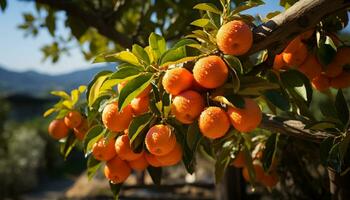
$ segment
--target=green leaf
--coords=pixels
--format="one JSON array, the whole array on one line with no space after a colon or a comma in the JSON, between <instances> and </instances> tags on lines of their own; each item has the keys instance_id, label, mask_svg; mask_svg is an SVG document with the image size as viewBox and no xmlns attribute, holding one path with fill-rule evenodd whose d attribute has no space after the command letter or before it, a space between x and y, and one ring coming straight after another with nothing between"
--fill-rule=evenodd
<instances>
[{"instance_id":1,"label":"green leaf","mask_svg":"<svg viewBox=\"0 0 350 200\"><path fill-rule=\"evenodd\" d=\"M153 75L150 73L145 73L141 74L135 78L127 82L127 84L123 88L120 93L118 103L118 109L121 110L126 106L136 97L150 85L153 78Z\"/></svg>"},{"instance_id":2,"label":"green leaf","mask_svg":"<svg viewBox=\"0 0 350 200\"><path fill-rule=\"evenodd\" d=\"M0 0L0 7L2 11L6 11L5 10L7 6L7 0Z\"/></svg>"},{"instance_id":3,"label":"green leaf","mask_svg":"<svg viewBox=\"0 0 350 200\"><path fill-rule=\"evenodd\" d=\"M307 103L309 104L311 102L312 98L312 88L309 80L305 75L300 72L296 70L289 70L285 72L280 74L282 83L283 83L286 88L295 92Z\"/></svg>"},{"instance_id":4,"label":"green leaf","mask_svg":"<svg viewBox=\"0 0 350 200\"><path fill-rule=\"evenodd\" d=\"M305 129L317 130L321 130L332 129L336 128L337 124L333 123L335 122L322 121L320 122L316 122L306 126L305 125Z\"/></svg>"},{"instance_id":5,"label":"green leaf","mask_svg":"<svg viewBox=\"0 0 350 200\"><path fill-rule=\"evenodd\" d=\"M105 80L110 76L112 72L110 71L101 71L103 72L99 72L90 83L88 87L87 94L88 106L91 107L92 107L94 103L100 96L100 88Z\"/></svg>"},{"instance_id":6,"label":"green leaf","mask_svg":"<svg viewBox=\"0 0 350 200\"><path fill-rule=\"evenodd\" d=\"M151 177L152 180L154 184L159 185L161 184L162 170L163 169L159 167L155 167L149 166L147 169L148 172Z\"/></svg>"},{"instance_id":7,"label":"green leaf","mask_svg":"<svg viewBox=\"0 0 350 200\"><path fill-rule=\"evenodd\" d=\"M63 99L69 100L70 98L70 96L64 91L51 91L50 93L53 95L60 97Z\"/></svg>"},{"instance_id":8,"label":"green leaf","mask_svg":"<svg viewBox=\"0 0 350 200\"><path fill-rule=\"evenodd\" d=\"M280 11L275 11L268 13L266 16L267 19L270 19L280 14L282 12Z\"/></svg>"},{"instance_id":9,"label":"green leaf","mask_svg":"<svg viewBox=\"0 0 350 200\"><path fill-rule=\"evenodd\" d=\"M331 149L333 145L334 139L333 137L328 137L326 138L321 142L320 147L320 158L323 165L327 166L328 164L329 154Z\"/></svg>"},{"instance_id":10,"label":"green leaf","mask_svg":"<svg viewBox=\"0 0 350 200\"><path fill-rule=\"evenodd\" d=\"M136 44L135 43L132 47L132 52L138 59L142 61L146 64L149 65L150 63L150 59L146 51L140 46Z\"/></svg>"},{"instance_id":11,"label":"green leaf","mask_svg":"<svg viewBox=\"0 0 350 200\"><path fill-rule=\"evenodd\" d=\"M60 147L60 151L63 156L63 157L65 161L75 145L77 141L74 135L71 130L68 136L65 140L65 141L61 143Z\"/></svg>"},{"instance_id":12,"label":"green leaf","mask_svg":"<svg viewBox=\"0 0 350 200\"><path fill-rule=\"evenodd\" d=\"M278 84L270 82L267 80L260 77L252 76L244 76L240 78L240 89L238 93L238 94L243 95L261 95L264 91L274 89L279 89L280 87Z\"/></svg>"},{"instance_id":13,"label":"green leaf","mask_svg":"<svg viewBox=\"0 0 350 200\"><path fill-rule=\"evenodd\" d=\"M287 97L284 96L280 91L276 90L268 90L263 93L267 100L269 101L275 106L284 111L289 111L290 109L290 105Z\"/></svg>"},{"instance_id":14,"label":"green leaf","mask_svg":"<svg viewBox=\"0 0 350 200\"><path fill-rule=\"evenodd\" d=\"M251 8L256 7L260 5L263 5L264 3L263 1L259 0L250 0L243 2L237 6L237 7L233 9L232 13L230 13L231 16L239 13L245 10L247 10Z\"/></svg>"},{"instance_id":15,"label":"green leaf","mask_svg":"<svg viewBox=\"0 0 350 200\"><path fill-rule=\"evenodd\" d=\"M224 59L228 65L231 69L236 71L240 74L243 74L244 70L241 62L237 57L230 55L224 55Z\"/></svg>"},{"instance_id":16,"label":"green leaf","mask_svg":"<svg viewBox=\"0 0 350 200\"><path fill-rule=\"evenodd\" d=\"M201 18L203 19L194 20L196 21L191 22L191 25L198 26L198 27L202 27L202 28L206 26L211 22L209 21L211 20L207 19Z\"/></svg>"},{"instance_id":17,"label":"green leaf","mask_svg":"<svg viewBox=\"0 0 350 200\"><path fill-rule=\"evenodd\" d=\"M199 146L200 142L203 137L201 133L200 132L198 125L198 122L194 122L188 127L186 135L186 143L182 145L185 146L185 144L188 148L188 150L185 149L183 157L184 163L187 170L191 175L194 171L195 165L195 158L198 146Z\"/></svg>"},{"instance_id":18,"label":"green leaf","mask_svg":"<svg viewBox=\"0 0 350 200\"><path fill-rule=\"evenodd\" d=\"M349 123L349 118L350 120L349 113L349 107L343 93L341 89L339 89L337 93L335 102L335 106L337 113L338 116L340 120L341 120L345 127L344 126L344 130L347 130Z\"/></svg>"},{"instance_id":19,"label":"green leaf","mask_svg":"<svg viewBox=\"0 0 350 200\"><path fill-rule=\"evenodd\" d=\"M50 115L56 111L56 109L55 108L51 108L46 111L45 112L43 115L43 117L46 117Z\"/></svg>"},{"instance_id":20,"label":"green leaf","mask_svg":"<svg viewBox=\"0 0 350 200\"><path fill-rule=\"evenodd\" d=\"M86 154L88 154L91 150L93 145L102 137L104 132L104 128L102 126L98 125L95 126L91 128L90 129L85 136L83 141L83 145L85 153Z\"/></svg>"},{"instance_id":21,"label":"green leaf","mask_svg":"<svg viewBox=\"0 0 350 200\"><path fill-rule=\"evenodd\" d=\"M318 47L316 52L318 60L325 66L326 66L331 63L333 59L336 54L337 50L337 48L330 37L329 36L325 36L325 39L318 37Z\"/></svg>"},{"instance_id":22,"label":"green leaf","mask_svg":"<svg viewBox=\"0 0 350 200\"><path fill-rule=\"evenodd\" d=\"M103 162L96 160L92 155L90 156L89 157L87 163L87 170L88 180L90 181L94 176L100 167L101 167L102 163Z\"/></svg>"},{"instance_id":23,"label":"green leaf","mask_svg":"<svg viewBox=\"0 0 350 200\"><path fill-rule=\"evenodd\" d=\"M141 115L134 118L130 124L128 129L129 131L128 136L130 140L130 144L131 148L135 151L140 150L140 148L142 148L144 140L151 122L153 120L153 116L151 113L147 113L142 115Z\"/></svg>"},{"instance_id":24,"label":"green leaf","mask_svg":"<svg viewBox=\"0 0 350 200\"><path fill-rule=\"evenodd\" d=\"M177 49L177 48L193 44L198 44L198 42L192 39L188 39L184 38L186 39L182 39L179 41L174 45L173 46L171 49Z\"/></svg>"},{"instance_id":25,"label":"green leaf","mask_svg":"<svg viewBox=\"0 0 350 200\"><path fill-rule=\"evenodd\" d=\"M114 200L118 200L119 199L119 195L122 185L122 183L118 184L114 184L110 182L109 181L110 188L113 194Z\"/></svg>"},{"instance_id":26,"label":"green leaf","mask_svg":"<svg viewBox=\"0 0 350 200\"><path fill-rule=\"evenodd\" d=\"M277 134L272 134L267 140L265 144L265 147L262 158L262 162L264 170L267 171L270 169L272 162L276 154L277 150L277 146L279 139L279 138Z\"/></svg>"},{"instance_id":27,"label":"green leaf","mask_svg":"<svg viewBox=\"0 0 350 200\"><path fill-rule=\"evenodd\" d=\"M55 36L56 23L55 14L53 10L52 9L48 9L47 13L48 13L45 19L45 25L47 28L51 36Z\"/></svg>"},{"instance_id":28,"label":"green leaf","mask_svg":"<svg viewBox=\"0 0 350 200\"><path fill-rule=\"evenodd\" d=\"M156 63L161 56L166 50L166 42L164 38L159 35L155 34L156 33L151 33L151 35L149 37L149 43L154 60Z\"/></svg>"},{"instance_id":29,"label":"green leaf","mask_svg":"<svg viewBox=\"0 0 350 200\"><path fill-rule=\"evenodd\" d=\"M219 10L214 4L210 3L200 3L196 5L192 8L200 10L207 11L218 14L220 14L223 12Z\"/></svg>"},{"instance_id":30,"label":"green leaf","mask_svg":"<svg viewBox=\"0 0 350 200\"><path fill-rule=\"evenodd\" d=\"M216 159L215 168L215 182L218 183L222 180L222 176L223 177L226 170L226 169L230 163L231 159L230 160L230 155L234 148L234 144L233 141L228 141L224 143L220 152Z\"/></svg>"},{"instance_id":31,"label":"green leaf","mask_svg":"<svg viewBox=\"0 0 350 200\"><path fill-rule=\"evenodd\" d=\"M190 47L185 46L181 46L181 47L175 49L171 49L165 52L160 59L160 61L159 61L161 66L167 66L167 65L183 63L197 59L197 56L193 56L199 54L199 52L193 52L193 48L191 52L191 50Z\"/></svg>"},{"instance_id":32,"label":"green leaf","mask_svg":"<svg viewBox=\"0 0 350 200\"><path fill-rule=\"evenodd\" d=\"M118 61L119 61L131 64L137 66L142 66L138 60L138 59L132 52L128 51L123 51L115 54L109 55L112 57Z\"/></svg>"}]
</instances>

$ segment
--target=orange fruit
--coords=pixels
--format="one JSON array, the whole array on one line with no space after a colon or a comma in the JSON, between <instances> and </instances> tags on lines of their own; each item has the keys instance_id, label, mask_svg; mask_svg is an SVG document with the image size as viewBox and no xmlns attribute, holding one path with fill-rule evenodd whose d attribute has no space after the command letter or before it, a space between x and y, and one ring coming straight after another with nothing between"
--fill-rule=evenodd
<instances>
[{"instance_id":1,"label":"orange fruit","mask_svg":"<svg viewBox=\"0 0 350 200\"><path fill-rule=\"evenodd\" d=\"M297 37L291 41L284 50L282 54L283 54L283 59L286 64L290 67L297 67L302 64L307 57L308 53L308 51L306 45L301 41L300 37Z\"/></svg>"},{"instance_id":2,"label":"orange fruit","mask_svg":"<svg viewBox=\"0 0 350 200\"><path fill-rule=\"evenodd\" d=\"M92 148L92 154L96 160L105 161L107 161L111 159L117 155L114 145L115 143L115 139L112 138L108 140L104 138L102 138L94 144Z\"/></svg>"},{"instance_id":3,"label":"orange fruit","mask_svg":"<svg viewBox=\"0 0 350 200\"><path fill-rule=\"evenodd\" d=\"M196 80L198 84L205 88L211 89L216 88L224 84L228 76L228 69L225 63L220 57L213 55L211 56L203 57L196 62L194 67L193 70L194 79Z\"/></svg>"},{"instance_id":4,"label":"orange fruit","mask_svg":"<svg viewBox=\"0 0 350 200\"><path fill-rule=\"evenodd\" d=\"M145 157L147 161L151 166L156 167L160 167L162 165L155 155L149 153L145 153Z\"/></svg>"},{"instance_id":5,"label":"orange fruit","mask_svg":"<svg viewBox=\"0 0 350 200\"><path fill-rule=\"evenodd\" d=\"M71 128L75 128L79 126L82 120L82 117L80 113L76 111L71 111L64 117L64 121L67 127Z\"/></svg>"},{"instance_id":6,"label":"orange fruit","mask_svg":"<svg viewBox=\"0 0 350 200\"><path fill-rule=\"evenodd\" d=\"M272 172L270 173L266 173L262 179L260 181L264 186L272 188L272 187L276 186L279 180L278 176L276 172Z\"/></svg>"},{"instance_id":7,"label":"orange fruit","mask_svg":"<svg viewBox=\"0 0 350 200\"><path fill-rule=\"evenodd\" d=\"M149 111L149 97L147 96L143 97L138 97L133 99L130 104L132 109L135 116L138 116L143 114Z\"/></svg>"},{"instance_id":8,"label":"orange fruit","mask_svg":"<svg viewBox=\"0 0 350 200\"><path fill-rule=\"evenodd\" d=\"M345 88L350 87L350 72L343 71L340 75L336 77L331 79L330 84L331 87L339 89L341 88Z\"/></svg>"},{"instance_id":9,"label":"orange fruit","mask_svg":"<svg viewBox=\"0 0 350 200\"><path fill-rule=\"evenodd\" d=\"M253 169L255 172L255 181L259 182L265 177L265 173L262 166L260 164L254 163L253 164ZM244 167L242 171L242 174L244 178L247 182L251 182L251 177L250 179L248 168Z\"/></svg>"},{"instance_id":10,"label":"orange fruit","mask_svg":"<svg viewBox=\"0 0 350 200\"><path fill-rule=\"evenodd\" d=\"M277 54L274 59L273 68L273 69L278 70L279 70L285 67L286 65L286 64L283 60L283 55L281 54Z\"/></svg>"},{"instance_id":11,"label":"orange fruit","mask_svg":"<svg viewBox=\"0 0 350 200\"><path fill-rule=\"evenodd\" d=\"M216 36L216 40L218 47L223 53L237 56L242 55L248 52L251 47L253 43L253 34L249 26L244 22L240 20L234 20L232 21L227 23L220 27Z\"/></svg>"},{"instance_id":12,"label":"orange fruit","mask_svg":"<svg viewBox=\"0 0 350 200\"><path fill-rule=\"evenodd\" d=\"M175 147L176 143L176 137L169 126L160 124L154 126L150 128L146 135L145 141L146 147L150 153L159 156L165 155L167 154Z\"/></svg>"},{"instance_id":13,"label":"orange fruit","mask_svg":"<svg viewBox=\"0 0 350 200\"><path fill-rule=\"evenodd\" d=\"M310 29L310 30L304 32L299 35L300 39L303 40L307 40L311 38L314 32L314 29Z\"/></svg>"},{"instance_id":14,"label":"orange fruit","mask_svg":"<svg viewBox=\"0 0 350 200\"><path fill-rule=\"evenodd\" d=\"M126 106L120 113L118 110L118 105L117 101L112 103L108 104L104 109L102 113L102 121L105 127L107 127L110 131L117 132L123 131L128 128L129 125L133 117L132 109L130 105Z\"/></svg>"},{"instance_id":15,"label":"orange fruit","mask_svg":"<svg viewBox=\"0 0 350 200\"><path fill-rule=\"evenodd\" d=\"M124 182L128 177L131 173L131 169L127 163L119 158L120 157L116 156L115 157L107 162L104 169L104 173L106 178L110 180L113 184L116 184Z\"/></svg>"},{"instance_id":16,"label":"orange fruit","mask_svg":"<svg viewBox=\"0 0 350 200\"><path fill-rule=\"evenodd\" d=\"M166 155L160 156L156 156L157 160L161 163L161 166L170 166L175 165L181 161L182 159L182 154L183 152L181 147L180 144L176 143L175 147L168 153Z\"/></svg>"},{"instance_id":17,"label":"orange fruit","mask_svg":"<svg viewBox=\"0 0 350 200\"><path fill-rule=\"evenodd\" d=\"M257 103L253 100L248 98L244 98L245 104L244 108L241 108L229 107L228 112L229 118L234 128L241 132L248 132L253 130L258 127L262 119L262 113L260 108Z\"/></svg>"},{"instance_id":18,"label":"orange fruit","mask_svg":"<svg viewBox=\"0 0 350 200\"><path fill-rule=\"evenodd\" d=\"M138 158L134 160L128 162L129 166L134 170L138 171L142 171L146 169L148 166L149 165L145 157L145 153L143 153L141 154L143 155Z\"/></svg>"},{"instance_id":19,"label":"orange fruit","mask_svg":"<svg viewBox=\"0 0 350 200\"><path fill-rule=\"evenodd\" d=\"M303 63L299 66L298 70L304 74L311 80L316 77L320 75L322 72L322 67L320 63L319 63L315 55L310 54Z\"/></svg>"},{"instance_id":20,"label":"orange fruit","mask_svg":"<svg viewBox=\"0 0 350 200\"><path fill-rule=\"evenodd\" d=\"M172 114L174 114L177 120L185 124L191 124L200 114L203 111L205 104L203 97L197 92L190 90L183 92L178 95L174 98L172 103L171 106L171 110Z\"/></svg>"},{"instance_id":21,"label":"orange fruit","mask_svg":"<svg viewBox=\"0 0 350 200\"><path fill-rule=\"evenodd\" d=\"M152 86L150 85L144 89L137 97L143 97L148 96L148 95L150 92L152 88ZM127 83L129 81L125 80L127 81L124 81L118 84L118 92L120 93L123 88Z\"/></svg>"},{"instance_id":22,"label":"orange fruit","mask_svg":"<svg viewBox=\"0 0 350 200\"><path fill-rule=\"evenodd\" d=\"M128 161L135 160L141 157L143 153L144 152L138 153L134 153L131 148L130 145L130 141L128 136L126 135L122 135L118 137L115 142L115 150L120 159Z\"/></svg>"},{"instance_id":23,"label":"orange fruit","mask_svg":"<svg viewBox=\"0 0 350 200\"><path fill-rule=\"evenodd\" d=\"M191 72L184 68L175 68L173 69L167 70L162 80L162 84L166 92L173 95L176 95L190 88L192 84L193 80L193 76Z\"/></svg>"},{"instance_id":24,"label":"orange fruit","mask_svg":"<svg viewBox=\"0 0 350 200\"><path fill-rule=\"evenodd\" d=\"M58 140L63 138L67 136L69 132L69 130L65 123L63 119L55 119L49 124L48 131L51 137Z\"/></svg>"},{"instance_id":25,"label":"orange fruit","mask_svg":"<svg viewBox=\"0 0 350 200\"><path fill-rule=\"evenodd\" d=\"M337 76L341 74L343 70L344 65L349 64L350 64L350 48L348 47L344 47L338 49L336 54L331 63L329 64L324 72L325 75L332 78Z\"/></svg>"},{"instance_id":26,"label":"orange fruit","mask_svg":"<svg viewBox=\"0 0 350 200\"><path fill-rule=\"evenodd\" d=\"M314 88L320 91L324 91L329 88L330 84L330 82L329 78L321 74L321 75L318 76L312 79L311 83Z\"/></svg>"},{"instance_id":27,"label":"orange fruit","mask_svg":"<svg viewBox=\"0 0 350 200\"><path fill-rule=\"evenodd\" d=\"M219 138L225 135L227 132L230 126L230 122L226 113L222 108L212 106L207 108L200 114L199 121L198 120L200 130L203 135L209 138L214 139Z\"/></svg>"},{"instance_id":28,"label":"orange fruit","mask_svg":"<svg viewBox=\"0 0 350 200\"><path fill-rule=\"evenodd\" d=\"M246 164L245 156L243 151L242 151L238 152L238 153L232 163L233 166L237 168L241 168L245 166Z\"/></svg>"},{"instance_id":29,"label":"orange fruit","mask_svg":"<svg viewBox=\"0 0 350 200\"><path fill-rule=\"evenodd\" d=\"M81 141L83 140L85 136L89 129L88 123L87 119L83 118L82 121L79 126L73 129L74 131L74 133L77 139Z\"/></svg>"}]
</instances>

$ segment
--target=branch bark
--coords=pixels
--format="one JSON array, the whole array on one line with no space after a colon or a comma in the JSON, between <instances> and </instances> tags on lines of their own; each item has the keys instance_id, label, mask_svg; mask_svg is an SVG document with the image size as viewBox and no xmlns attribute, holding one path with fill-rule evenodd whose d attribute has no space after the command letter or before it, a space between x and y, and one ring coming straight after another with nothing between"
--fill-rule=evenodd
<instances>
[{"instance_id":1,"label":"branch bark","mask_svg":"<svg viewBox=\"0 0 350 200\"><path fill-rule=\"evenodd\" d=\"M282 13L274 17L268 21L260 25L253 30L254 38L254 43L248 54L256 53L261 50L267 49L275 53L279 53L286 44L289 41L297 35L314 27L325 17L336 12L350 7L350 0L300 0L291 7Z\"/></svg>"},{"instance_id":2,"label":"branch bark","mask_svg":"<svg viewBox=\"0 0 350 200\"><path fill-rule=\"evenodd\" d=\"M305 125L302 121L296 120L287 119L273 115L268 114L264 114L263 117L261 125L260 123L260 128L266 129L271 131L274 132L278 132L282 134L294 137L312 142L317 143L321 143L325 138L329 137L333 137L336 135L327 132L319 131L313 131L309 129L305 129Z\"/></svg>"}]
</instances>

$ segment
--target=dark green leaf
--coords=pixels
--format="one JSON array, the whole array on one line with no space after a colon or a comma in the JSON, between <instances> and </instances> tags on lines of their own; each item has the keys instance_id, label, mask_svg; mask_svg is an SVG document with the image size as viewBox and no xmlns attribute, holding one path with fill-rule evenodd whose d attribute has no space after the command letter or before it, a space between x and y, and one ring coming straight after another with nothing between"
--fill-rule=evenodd
<instances>
[{"instance_id":1,"label":"dark green leaf","mask_svg":"<svg viewBox=\"0 0 350 200\"><path fill-rule=\"evenodd\" d=\"M182 63L194 60L196 59L199 52L195 51L189 47L185 46L181 46L181 47L175 49L171 49L165 52L161 57L159 61L161 66L166 66L171 64L175 64Z\"/></svg>"},{"instance_id":2,"label":"dark green leaf","mask_svg":"<svg viewBox=\"0 0 350 200\"><path fill-rule=\"evenodd\" d=\"M150 60L148 55L146 51L140 46L136 44L135 43L132 47L132 52L137 58L143 62L148 65L150 64Z\"/></svg>"},{"instance_id":3,"label":"dark green leaf","mask_svg":"<svg viewBox=\"0 0 350 200\"><path fill-rule=\"evenodd\" d=\"M331 63L331 62L336 54L337 50L337 48L330 37L329 36L325 36L325 39L319 42L318 41L317 56L318 60L325 66L326 66Z\"/></svg>"},{"instance_id":4,"label":"dark green leaf","mask_svg":"<svg viewBox=\"0 0 350 200\"><path fill-rule=\"evenodd\" d=\"M87 171L88 179L91 180L94 176L100 167L101 167L102 163L103 162L96 160L92 155L90 156L89 157L87 163Z\"/></svg>"},{"instance_id":5,"label":"dark green leaf","mask_svg":"<svg viewBox=\"0 0 350 200\"><path fill-rule=\"evenodd\" d=\"M110 182L109 181L110 188L113 194L114 200L118 200L119 199L119 195L122 185L122 183L118 184L114 184Z\"/></svg>"},{"instance_id":6,"label":"dark green leaf","mask_svg":"<svg viewBox=\"0 0 350 200\"><path fill-rule=\"evenodd\" d=\"M48 13L45 19L45 24L48 30L51 35L51 36L55 36L56 23L55 14L53 10L49 8Z\"/></svg>"},{"instance_id":7,"label":"dark green leaf","mask_svg":"<svg viewBox=\"0 0 350 200\"><path fill-rule=\"evenodd\" d=\"M151 35L149 37L149 44L151 48L154 59L155 62L159 61L158 60L161 56L166 50L166 42L164 38L159 35L155 34L156 33L151 33Z\"/></svg>"},{"instance_id":8,"label":"dark green leaf","mask_svg":"<svg viewBox=\"0 0 350 200\"><path fill-rule=\"evenodd\" d=\"M343 128L346 129L347 129L349 122L349 108L347 102L341 89L339 89L336 96L335 105L337 113L337 114L339 118L343 123L345 127Z\"/></svg>"},{"instance_id":9,"label":"dark green leaf","mask_svg":"<svg viewBox=\"0 0 350 200\"><path fill-rule=\"evenodd\" d=\"M180 47L189 45L194 44L198 44L198 42L192 39L188 39L184 38L186 39L182 39L179 41L174 45L173 46L171 49L176 49Z\"/></svg>"},{"instance_id":10,"label":"dark green leaf","mask_svg":"<svg viewBox=\"0 0 350 200\"><path fill-rule=\"evenodd\" d=\"M231 159L230 160L230 155L233 150L234 146L234 144L232 141L228 141L224 143L221 150L216 158L215 169L215 182L218 183L220 182L225 173L226 169L230 163Z\"/></svg>"},{"instance_id":11,"label":"dark green leaf","mask_svg":"<svg viewBox=\"0 0 350 200\"><path fill-rule=\"evenodd\" d=\"M272 134L267 140L265 146L265 147L262 158L262 162L264 170L267 171L269 170L276 153L277 149L278 138L277 134Z\"/></svg>"},{"instance_id":12,"label":"dark green leaf","mask_svg":"<svg viewBox=\"0 0 350 200\"><path fill-rule=\"evenodd\" d=\"M328 137L322 141L320 145L320 158L323 165L327 166L328 164L329 154L331 149L333 145L334 139L333 137Z\"/></svg>"},{"instance_id":13,"label":"dark green leaf","mask_svg":"<svg viewBox=\"0 0 350 200\"><path fill-rule=\"evenodd\" d=\"M281 80L286 88L293 91L299 95L303 100L309 104L311 102L312 98L312 88L309 80L305 75L300 72L296 70L289 70L285 72L280 74L281 78Z\"/></svg>"},{"instance_id":14,"label":"dark green leaf","mask_svg":"<svg viewBox=\"0 0 350 200\"><path fill-rule=\"evenodd\" d=\"M263 78L254 76L242 76L244 77L240 77L240 90L238 93L238 94L243 95L259 95L266 90L277 89L281 88L280 87L278 84L270 82L267 80Z\"/></svg>"},{"instance_id":15,"label":"dark green leaf","mask_svg":"<svg viewBox=\"0 0 350 200\"><path fill-rule=\"evenodd\" d=\"M85 153L88 154L91 150L93 145L103 136L104 128L102 126L98 125L97 125L93 127L87 132L87 133L84 138L83 143Z\"/></svg>"},{"instance_id":16,"label":"dark green leaf","mask_svg":"<svg viewBox=\"0 0 350 200\"><path fill-rule=\"evenodd\" d=\"M224 59L228 65L231 69L236 71L240 74L243 74L244 71L243 68L241 61L236 57L231 55L224 55Z\"/></svg>"},{"instance_id":17,"label":"dark green leaf","mask_svg":"<svg viewBox=\"0 0 350 200\"><path fill-rule=\"evenodd\" d=\"M275 106L284 111L289 111L290 107L290 105L287 97L286 97L280 92L276 90L268 90L264 92L264 95L267 99L269 101Z\"/></svg>"},{"instance_id":18,"label":"dark green leaf","mask_svg":"<svg viewBox=\"0 0 350 200\"><path fill-rule=\"evenodd\" d=\"M60 147L60 151L64 158L66 160L68 156L77 142L77 141L73 133L72 132L71 130L68 136L63 143L61 143Z\"/></svg>"},{"instance_id":19,"label":"dark green leaf","mask_svg":"<svg viewBox=\"0 0 350 200\"><path fill-rule=\"evenodd\" d=\"M264 3L264 2L260 0L249 0L247 1L240 3L242 4L237 5L237 7L233 9L232 13L230 13L230 15L234 15L239 13L243 11L257 6L265 4Z\"/></svg>"},{"instance_id":20,"label":"dark green leaf","mask_svg":"<svg viewBox=\"0 0 350 200\"><path fill-rule=\"evenodd\" d=\"M142 148L145 137L150 125L151 120L152 122L153 116L151 113L147 113L140 116L135 117L132 121L129 126L129 131L128 136L130 140L130 145L134 151L140 150L140 148Z\"/></svg>"},{"instance_id":21,"label":"dark green leaf","mask_svg":"<svg viewBox=\"0 0 350 200\"><path fill-rule=\"evenodd\" d=\"M158 167L155 167L149 166L147 169L148 172L151 177L154 184L159 185L161 184L162 172L162 168Z\"/></svg>"},{"instance_id":22,"label":"dark green leaf","mask_svg":"<svg viewBox=\"0 0 350 200\"><path fill-rule=\"evenodd\" d=\"M3 12L6 8L7 6L7 0L0 0L0 7Z\"/></svg>"}]
</instances>

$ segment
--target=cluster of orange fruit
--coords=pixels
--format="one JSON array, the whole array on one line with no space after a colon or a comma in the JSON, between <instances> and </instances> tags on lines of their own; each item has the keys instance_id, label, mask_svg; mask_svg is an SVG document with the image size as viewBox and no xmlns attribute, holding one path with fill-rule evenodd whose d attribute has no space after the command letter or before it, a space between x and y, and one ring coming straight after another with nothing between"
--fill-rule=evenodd
<instances>
[{"instance_id":1,"label":"cluster of orange fruit","mask_svg":"<svg viewBox=\"0 0 350 200\"><path fill-rule=\"evenodd\" d=\"M276 159L273 160L271 164L270 168L266 173L264 170L262 166L262 164L260 160L262 156L262 152L258 152L256 156L253 159L253 167L255 174L255 181L267 187L273 188L271 187L275 187L279 180L278 175L276 171L277 163ZM243 168L242 171L243 178L248 182L251 182L251 177L250 179L249 171L246 165L246 161L244 151L239 151L232 163L233 166L237 168Z\"/></svg>"},{"instance_id":2,"label":"cluster of orange fruit","mask_svg":"<svg viewBox=\"0 0 350 200\"><path fill-rule=\"evenodd\" d=\"M343 88L350 87L350 72L344 70L344 66L349 65L350 63L350 47L339 47L336 54L328 66L323 66L319 61L317 57L313 52L309 52L307 45L305 43L313 34L315 30L310 30L298 36L291 41L287 46L282 53L275 56L273 67L276 71L285 68L295 68L307 76L311 82L314 88L320 91L324 91L331 87L338 89ZM335 45L338 45L339 40L337 38L333 37Z\"/></svg>"},{"instance_id":3,"label":"cluster of orange fruit","mask_svg":"<svg viewBox=\"0 0 350 200\"><path fill-rule=\"evenodd\" d=\"M88 123L86 118L81 115L78 111L71 111L67 113L67 114L64 118L60 119L56 119L52 121L49 125L48 131L49 133L53 138L58 140L67 137L69 133L69 129L73 129L74 134L77 139L81 141L82 141L85 135L89 129Z\"/></svg>"}]
</instances>

